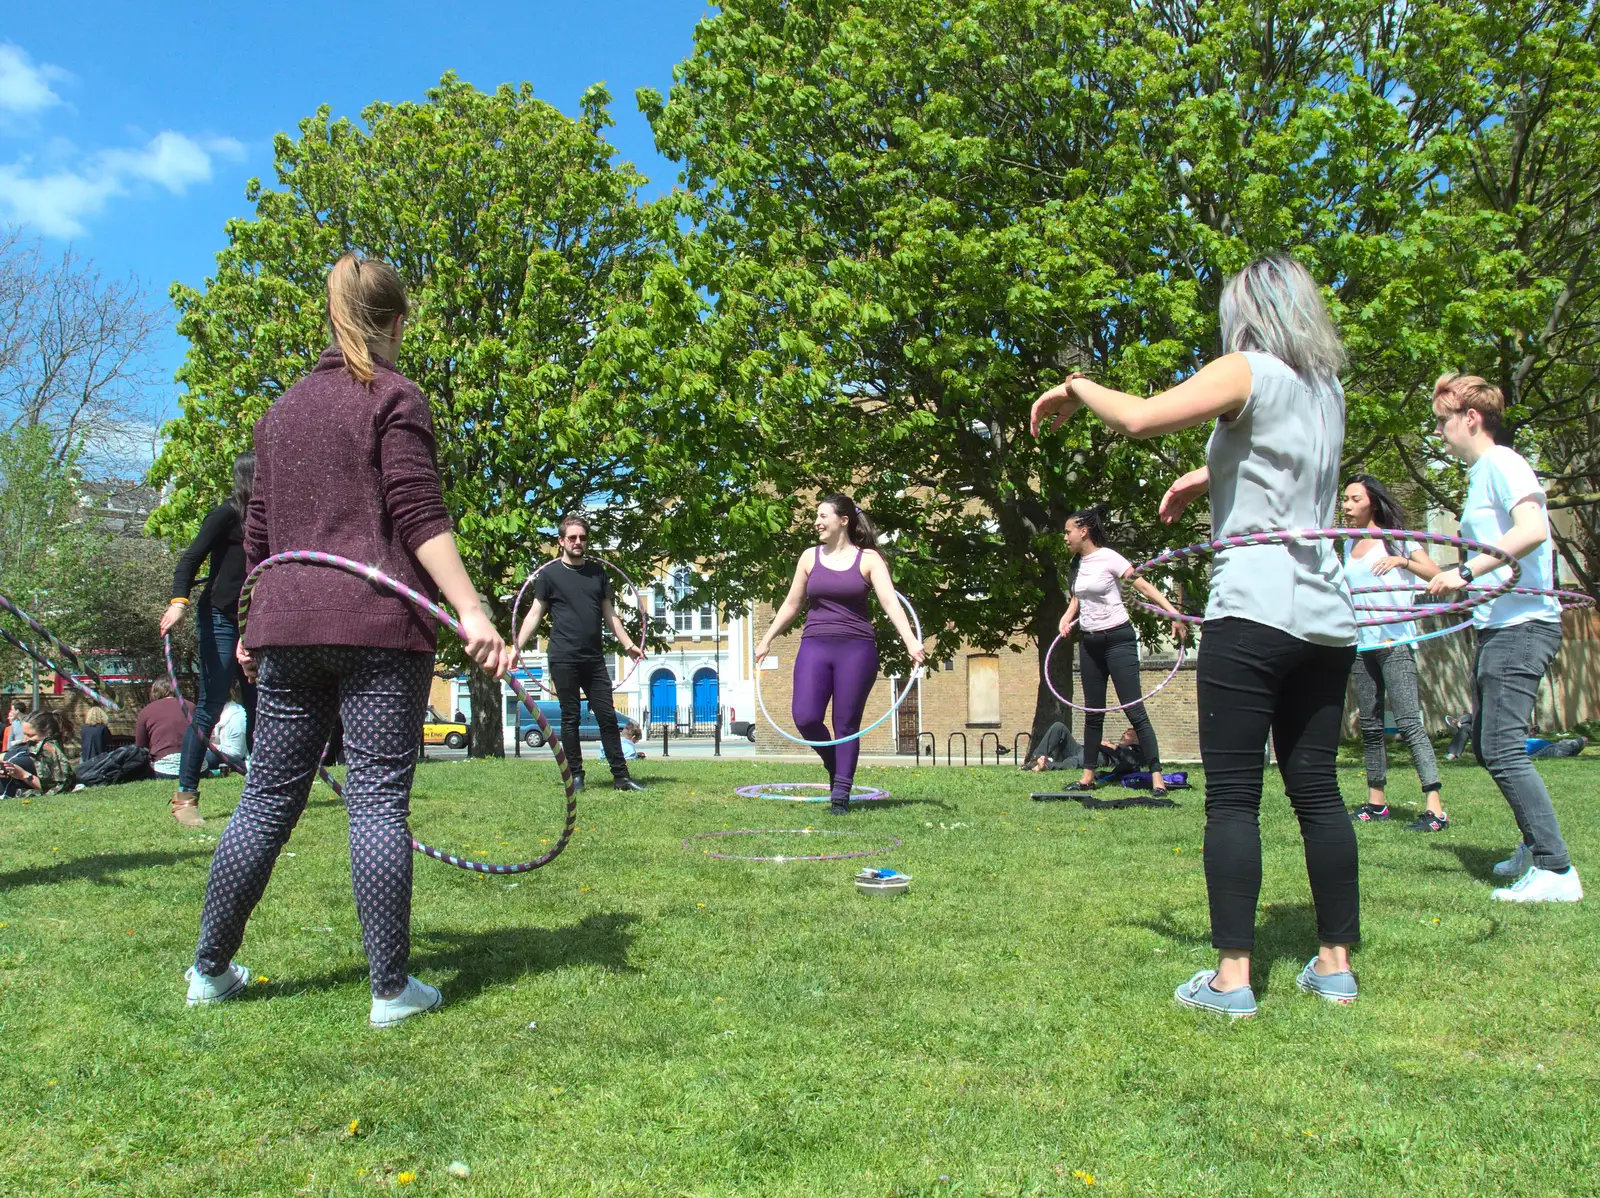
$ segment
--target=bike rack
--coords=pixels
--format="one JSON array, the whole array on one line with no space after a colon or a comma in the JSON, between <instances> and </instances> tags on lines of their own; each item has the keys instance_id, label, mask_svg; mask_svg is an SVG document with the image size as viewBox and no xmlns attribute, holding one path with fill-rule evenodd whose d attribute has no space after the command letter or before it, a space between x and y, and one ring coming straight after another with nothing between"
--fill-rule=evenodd
<instances>
[{"instance_id":1,"label":"bike rack","mask_svg":"<svg viewBox=\"0 0 1600 1198\"><path fill-rule=\"evenodd\" d=\"M992 731L986 731L980 736L979 749L979 760L980 766L985 765L985 753L988 740L992 737L995 743L995 764L999 765L1003 746L999 734Z\"/></svg>"},{"instance_id":2,"label":"bike rack","mask_svg":"<svg viewBox=\"0 0 1600 1198\"><path fill-rule=\"evenodd\" d=\"M946 755L946 763L948 767L952 762L952 755L951 744L956 737L960 738L963 748L963 767L968 766L968 741L964 732L956 731L951 733L947 736Z\"/></svg>"},{"instance_id":3,"label":"bike rack","mask_svg":"<svg viewBox=\"0 0 1600 1198\"><path fill-rule=\"evenodd\" d=\"M937 765L937 744L935 734L929 731L923 731L917 735L917 757L920 764L922 758L921 749L921 741L924 736L929 740L928 757L932 764Z\"/></svg>"},{"instance_id":4,"label":"bike rack","mask_svg":"<svg viewBox=\"0 0 1600 1198\"><path fill-rule=\"evenodd\" d=\"M1028 744L1028 756L1032 754L1032 742L1031 732L1023 731L1016 734L1013 740L1012 750L1014 763L1020 766L1027 758L1023 756L1018 756L1018 751L1017 747L1018 743L1022 738L1026 737Z\"/></svg>"}]
</instances>

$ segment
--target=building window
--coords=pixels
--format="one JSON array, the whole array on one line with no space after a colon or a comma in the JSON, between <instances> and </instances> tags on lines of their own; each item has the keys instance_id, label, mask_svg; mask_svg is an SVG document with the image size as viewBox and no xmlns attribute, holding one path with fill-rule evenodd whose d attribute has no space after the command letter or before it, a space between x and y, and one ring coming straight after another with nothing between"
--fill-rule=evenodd
<instances>
[{"instance_id":1,"label":"building window","mask_svg":"<svg viewBox=\"0 0 1600 1198\"><path fill-rule=\"evenodd\" d=\"M699 630L703 633L708 633L713 631L715 619L713 605L708 603L700 608Z\"/></svg>"},{"instance_id":2,"label":"building window","mask_svg":"<svg viewBox=\"0 0 1600 1198\"><path fill-rule=\"evenodd\" d=\"M673 614L673 624L675 632L680 635L687 635L693 631L694 609L679 606L675 608Z\"/></svg>"},{"instance_id":3,"label":"building window","mask_svg":"<svg viewBox=\"0 0 1600 1198\"><path fill-rule=\"evenodd\" d=\"M967 701L967 725L1000 725L999 658L995 655L972 655L968 657Z\"/></svg>"}]
</instances>

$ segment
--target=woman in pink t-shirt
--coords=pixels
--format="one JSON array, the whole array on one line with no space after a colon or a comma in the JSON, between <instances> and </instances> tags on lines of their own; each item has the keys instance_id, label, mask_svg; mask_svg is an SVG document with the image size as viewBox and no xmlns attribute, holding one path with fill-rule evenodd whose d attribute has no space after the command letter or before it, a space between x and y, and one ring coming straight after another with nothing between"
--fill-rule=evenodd
<instances>
[{"instance_id":1,"label":"woman in pink t-shirt","mask_svg":"<svg viewBox=\"0 0 1600 1198\"><path fill-rule=\"evenodd\" d=\"M1107 545L1103 504L1071 514L1065 525L1067 545L1078 558L1072 597L1059 625L1063 637L1077 624L1079 628L1079 654L1084 706L1092 708L1105 707L1108 675L1114 683L1119 703L1127 703L1142 695L1137 640L1122 598L1121 583L1133 571L1132 563ZM1141 754L1152 775L1152 789L1157 795L1165 792L1156 735L1142 703L1134 703L1122 712L1138 736ZM1176 616L1178 610L1157 588L1141 577L1132 581L1142 596ZM1089 745L1100 744L1104 720L1103 713L1087 712L1084 721L1083 742ZM1096 785L1094 770L1085 767L1079 781L1068 786L1067 791L1091 791ZM1183 623L1173 620L1173 635L1181 640L1186 635Z\"/></svg>"}]
</instances>

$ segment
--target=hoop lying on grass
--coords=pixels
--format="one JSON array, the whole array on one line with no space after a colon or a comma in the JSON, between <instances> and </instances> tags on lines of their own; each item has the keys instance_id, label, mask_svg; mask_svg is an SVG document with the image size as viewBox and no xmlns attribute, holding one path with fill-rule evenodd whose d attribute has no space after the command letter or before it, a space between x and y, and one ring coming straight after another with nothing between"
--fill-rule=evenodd
<instances>
[{"instance_id":1,"label":"hoop lying on grass","mask_svg":"<svg viewBox=\"0 0 1600 1198\"><path fill-rule=\"evenodd\" d=\"M778 782L738 787L735 792L739 797L807 803L819 803L831 801L831 787L826 783L798 782ZM877 787L868 787L860 791L852 791L850 798L852 802L865 802L880 801L890 797L890 792ZM822 792L817 795L790 793L803 790L816 790Z\"/></svg>"},{"instance_id":2,"label":"hoop lying on grass","mask_svg":"<svg viewBox=\"0 0 1600 1198\"><path fill-rule=\"evenodd\" d=\"M720 853L702 848L701 853L715 859L779 863L831 861L864 857L886 853L900 847L903 841L891 836L892 843L888 846L866 850L836 854L781 856L750 856ZM804 828L800 829L747 829L705 832L686 837L681 843L683 848L692 849L695 841L740 836L783 835L826 836L858 836L863 834L845 830L818 830Z\"/></svg>"},{"instance_id":3,"label":"hoop lying on grass","mask_svg":"<svg viewBox=\"0 0 1600 1198\"><path fill-rule=\"evenodd\" d=\"M461 869L488 874L514 874L538 869L552 861L565 849L575 831L576 811L576 791L571 770L562 746L538 706L517 678L508 674L507 682L536 721L559 767L567 800L565 824L559 838L549 851L536 859L512 864L496 864L473 861L412 839L412 850ZM459 636L461 632L460 625L450 613L421 593L370 566L334 555L308 551L291 551L272 556L263 561L252 571L242 587L239 600L239 625L241 643L245 635L250 599L254 586L265 571L286 564L306 565L340 570L358 576L414 604ZM342 795L342 789L324 769L321 775L337 793Z\"/></svg>"}]
</instances>

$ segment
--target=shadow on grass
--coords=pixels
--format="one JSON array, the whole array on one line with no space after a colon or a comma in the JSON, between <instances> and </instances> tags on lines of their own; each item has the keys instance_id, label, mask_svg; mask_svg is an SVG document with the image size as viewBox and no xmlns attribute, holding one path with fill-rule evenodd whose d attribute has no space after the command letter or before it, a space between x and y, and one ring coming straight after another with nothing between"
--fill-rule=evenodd
<instances>
[{"instance_id":1,"label":"shadow on grass","mask_svg":"<svg viewBox=\"0 0 1600 1198\"><path fill-rule=\"evenodd\" d=\"M85 880L101 885L120 886L125 884L119 875L126 872L174 864L185 860L213 855L210 850L191 850L180 852L162 852L103 854L62 861L51 865L27 868L0 874L0 891L30 886Z\"/></svg>"},{"instance_id":2,"label":"shadow on grass","mask_svg":"<svg viewBox=\"0 0 1600 1198\"><path fill-rule=\"evenodd\" d=\"M1507 855L1504 851L1463 844L1435 844L1430 846L1436 851L1454 855L1467 873L1478 881L1502 883L1493 873L1493 866Z\"/></svg>"},{"instance_id":3,"label":"shadow on grass","mask_svg":"<svg viewBox=\"0 0 1600 1198\"><path fill-rule=\"evenodd\" d=\"M437 975L454 971L454 980L440 986L448 1002L462 1002L493 986L511 983L530 974L592 965L617 973L636 972L627 957L634 937L631 929L642 917L632 912L594 913L564 928L514 927L468 932L438 931L418 934L407 969L426 980L437 980ZM306 979L250 988L241 1001L257 1001L280 995L341 988L369 978L365 967L349 967Z\"/></svg>"},{"instance_id":4,"label":"shadow on grass","mask_svg":"<svg viewBox=\"0 0 1600 1198\"><path fill-rule=\"evenodd\" d=\"M1251 965L1252 986L1258 1000L1267 997L1273 965L1281 958L1289 958L1297 972L1318 950L1318 942L1314 909L1309 903L1274 903L1259 909ZM1175 943L1190 947L1209 947L1210 936L1196 936L1186 931L1174 921L1168 912L1153 919L1128 921L1124 926L1142 928Z\"/></svg>"}]
</instances>

